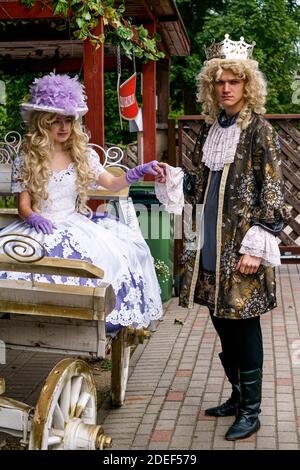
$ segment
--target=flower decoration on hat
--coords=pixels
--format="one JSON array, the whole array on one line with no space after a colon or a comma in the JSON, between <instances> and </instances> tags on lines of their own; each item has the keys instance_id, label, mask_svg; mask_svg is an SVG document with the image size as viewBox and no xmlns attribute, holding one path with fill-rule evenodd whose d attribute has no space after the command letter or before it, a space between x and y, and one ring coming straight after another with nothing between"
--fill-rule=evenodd
<instances>
[{"instance_id":1,"label":"flower decoration on hat","mask_svg":"<svg viewBox=\"0 0 300 470\"><path fill-rule=\"evenodd\" d=\"M88 110L86 103L86 97L83 85L79 82L77 77L72 78L65 74L63 75L51 73L34 81L30 88L31 97L30 102L21 104L21 114L24 121L29 121L34 111L51 112L62 115L73 116L77 119L85 114Z\"/></svg>"}]
</instances>

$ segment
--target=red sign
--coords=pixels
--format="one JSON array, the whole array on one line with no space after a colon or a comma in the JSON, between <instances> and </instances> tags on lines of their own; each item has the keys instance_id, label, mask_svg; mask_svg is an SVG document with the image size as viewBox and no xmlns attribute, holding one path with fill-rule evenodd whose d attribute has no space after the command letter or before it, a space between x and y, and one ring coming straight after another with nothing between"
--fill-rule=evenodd
<instances>
[{"instance_id":1,"label":"red sign","mask_svg":"<svg viewBox=\"0 0 300 470\"><path fill-rule=\"evenodd\" d=\"M136 90L136 72L132 76L119 86L118 90L118 94L120 114L124 119L129 120L133 120L137 117L139 109L135 94Z\"/></svg>"}]
</instances>

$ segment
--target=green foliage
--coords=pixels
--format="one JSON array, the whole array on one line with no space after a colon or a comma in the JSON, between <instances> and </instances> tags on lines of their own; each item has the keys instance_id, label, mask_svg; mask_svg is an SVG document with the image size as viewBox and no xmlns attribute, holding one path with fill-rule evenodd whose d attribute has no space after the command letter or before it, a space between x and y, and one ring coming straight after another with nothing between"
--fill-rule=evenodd
<instances>
[{"instance_id":1,"label":"green foliage","mask_svg":"<svg viewBox=\"0 0 300 470\"><path fill-rule=\"evenodd\" d=\"M125 10L124 0L117 7L115 0L48 0L54 14L68 19L70 23L61 24L57 27L61 30L71 27L70 28L75 38L81 40L90 39L91 43L97 48L104 42L105 36L109 37L110 41L115 44L119 44L123 49L126 55L131 59L133 54L145 62L149 60L158 60L164 56L163 52L159 51L157 45L161 38L156 34L150 37L148 31L142 25L136 26L128 19L123 19L123 14ZM102 16L105 29L104 34L94 35L93 31L97 26ZM37 0L20 0L23 4L29 8L33 7ZM72 9L72 15L69 14Z\"/></svg>"},{"instance_id":2,"label":"green foliage","mask_svg":"<svg viewBox=\"0 0 300 470\"><path fill-rule=\"evenodd\" d=\"M299 45L300 7L296 0L248 0L244 2L237 0L216 1L206 0L199 2L195 0L177 0L177 4L185 22L191 42L191 56L184 58L175 58L172 71L172 90L173 106L179 108L182 101L182 95L181 90L188 90L188 101L195 102L196 86L195 78L200 69L205 57L203 45L210 45L213 40L219 41L224 39L224 34L229 33L232 39L237 40L243 35L248 43L255 41L254 57L258 62L268 81L268 93L267 112L272 113L295 113L300 112L300 107L291 100L294 75L299 69L300 65L299 52Z\"/></svg>"},{"instance_id":3,"label":"green foliage","mask_svg":"<svg viewBox=\"0 0 300 470\"><path fill-rule=\"evenodd\" d=\"M4 74L0 69L0 79L5 83L6 93L6 104L0 104L0 139L2 139L6 133L11 130L14 130L22 133L24 128L20 115L19 105L28 93L29 87L34 78L38 76L37 74L30 74L18 73L15 75L10 75Z\"/></svg>"},{"instance_id":4,"label":"green foliage","mask_svg":"<svg viewBox=\"0 0 300 470\"><path fill-rule=\"evenodd\" d=\"M130 142L136 138L136 134L134 134L134 139L132 139L132 135L129 131L129 126L127 121L122 120L123 126L123 131L121 128L118 105L117 90L117 72L106 72L104 76L104 94L105 134L105 141L110 143L119 144L126 144ZM122 81L126 81L127 75L124 73L122 76Z\"/></svg>"},{"instance_id":5,"label":"green foliage","mask_svg":"<svg viewBox=\"0 0 300 470\"><path fill-rule=\"evenodd\" d=\"M2 197L1 195L0 200L0 208L16 208L16 199L14 196Z\"/></svg>"},{"instance_id":6,"label":"green foliage","mask_svg":"<svg viewBox=\"0 0 300 470\"><path fill-rule=\"evenodd\" d=\"M104 371L111 371L112 367L112 361L108 359L103 359L101 362L101 369Z\"/></svg>"},{"instance_id":7,"label":"green foliage","mask_svg":"<svg viewBox=\"0 0 300 470\"><path fill-rule=\"evenodd\" d=\"M22 134L24 130L24 125L20 116L19 106L28 96L29 87L35 78L43 74L30 74L19 71L14 75L7 75L0 71L0 79L5 83L6 91L6 104L0 104L0 140L2 140L5 134L10 130L14 130ZM123 130L121 129L118 106L117 89L117 72L105 73L104 94L105 112L105 138L107 142L118 144L126 144L132 141L132 134L128 131L128 122L123 120ZM124 73L122 77L124 81L128 78L129 74ZM136 98L140 99L139 93Z\"/></svg>"}]
</instances>

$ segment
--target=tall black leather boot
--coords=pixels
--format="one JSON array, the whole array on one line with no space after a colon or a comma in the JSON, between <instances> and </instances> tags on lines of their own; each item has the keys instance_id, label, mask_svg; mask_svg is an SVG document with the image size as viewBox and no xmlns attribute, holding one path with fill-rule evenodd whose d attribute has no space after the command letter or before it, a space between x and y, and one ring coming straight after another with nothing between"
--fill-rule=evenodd
<instances>
[{"instance_id":1,"label":"tall black leather boot","mask_svg":"<svg viewBox=\"0 0 300 470\"><path fill-rule=\"evenodd\" d=\"M219 356L223 366L225 372L228 379L232 386L232 392L230 397L227 401L220 405L215 407L210 408L205 410L205 414L211 416L219 417L232 416L237 415L238 410L240 401L240 389L239 380L238 367L227 364L225 358L224 353L220 353Z\"/></svg>"},{"instance_id":2,"label":"tall black leather boot","mask_svg":"<svg viewBox=\"0 0 300 470\"><path fill-rule=\"evenodd\" d=\"M255 370L244 372L240 372L241 396L241 403L239 413L235 421L226 433L225 438L230 441L245 438L250 436L260 428L260 422L258 416L260 412L262 380L262 369L255 369Z\"/></svg>"}]
</instances>

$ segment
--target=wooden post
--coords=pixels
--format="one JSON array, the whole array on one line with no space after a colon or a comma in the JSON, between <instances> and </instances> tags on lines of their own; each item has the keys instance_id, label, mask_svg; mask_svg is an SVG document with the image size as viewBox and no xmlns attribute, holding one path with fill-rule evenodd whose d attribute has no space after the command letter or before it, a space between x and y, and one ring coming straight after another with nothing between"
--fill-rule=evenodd
<instances>
[{"instance_id":1,"label":"wooden post","mask_svg":"<svg viewBox=\"0 0 300 470\"><path fill-rule=\"evenodd\" d=\"M169 73L170 65L170 61L168 58L159 61L157 65L157 84L158 106L158 113L157 117L158 123L167 124L168 120L169 109L170 87Z\"/></svg>"},{"instance_id":2,"label":"wooden post","mask_svg":"<svg viewBox=\"0 0 300 470\"><path fill-rule=\"evenodd\" d=\"M86 92L88 98L87 103L89 110L85 118L85 122L88 130L90 133L90 142L103 146L104 144L104 43L97 49L91 44L89 40L84 41L84 81ZM94 35L98 35L103 33L103 21L100 17L98 26L93 32Z\"/></svg>"},{"instance_id":3,"label":"wooden post","mask_svg":"<svg viewBox=\"0 0 300 470\"><path fill-rule=\"evenodd\" d=\"M168 163L173 166L177 167L176 144L176 123L175 119L168 119Z\"/></svg>"},{"instance_id":4,"label":"wooden post","mask_svg":"<svg viewBox=\"0 0 300 470\"><path fill-rule=\"evenodd\" d=\"M143 65L142 98L143 96L143 153L144 163L148 162L156 158L156 61L150 61ZM152 24L147 28L152 35L155 31L155 24ZM149 179L146 176L145 179Z\"/></svg>"}]
</instances>

